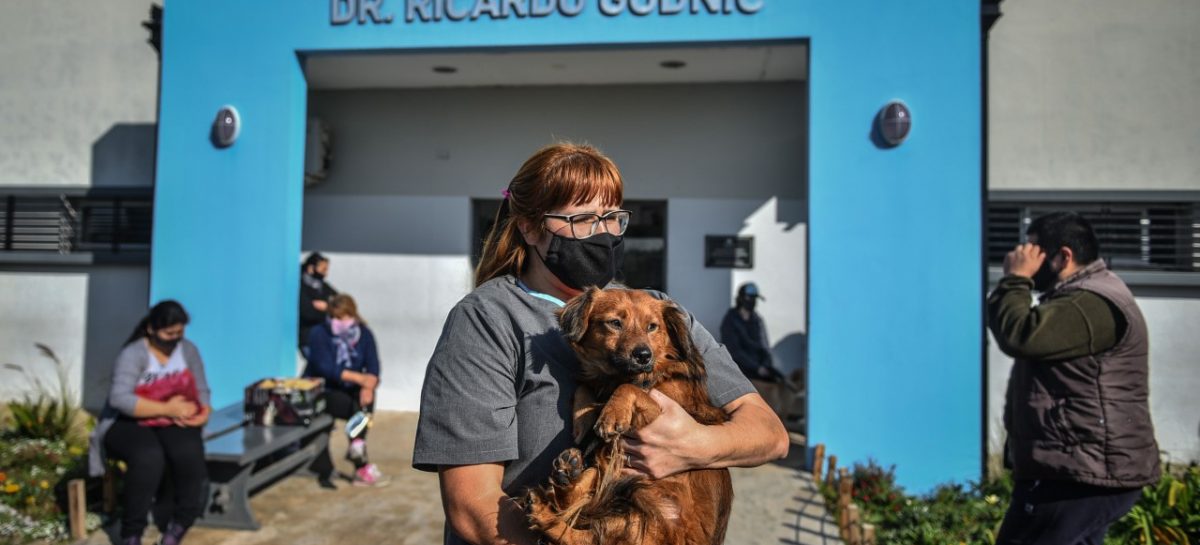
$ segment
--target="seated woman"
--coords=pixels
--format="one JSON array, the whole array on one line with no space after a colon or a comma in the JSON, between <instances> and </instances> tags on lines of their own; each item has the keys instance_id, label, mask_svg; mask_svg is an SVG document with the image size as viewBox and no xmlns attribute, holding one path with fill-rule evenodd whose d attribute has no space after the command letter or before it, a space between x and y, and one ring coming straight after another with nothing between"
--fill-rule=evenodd
<instances>
[{"instance_id":1,"label":"seated woman","mask_svg":"<svg viewBox=\"0 0 1200 545\"><path fill-rule=\"evenodd\" d=\"M112 384L104 411L92 437L90 466L92 475L103 474L105 455L124 461L127 467L122 494L121 545L140 545L151 505L157 498L156 521L163 531L162 545L177 545L193 523L202 513L206 493L203 487L207 478L202 430L211 412L209 393L202 360L196 346L183 337L189 318L183 307L175 301L163 301L154 306L136 327L118 356L113 369ZM165 513L167 520L157 520Z\"/></svg>"},{"instance_id":2,"label":"seated woman","mask_svg":"<svg viewBox=\"0 0 1200 545\"><path fill-rule=\"evenodd\" d=\"M326 411L336 418L348 419L361 410L372 411L379 379L380 367L374 335L359 315L353 298L345 294L332 296L328 304L329 318L309 331L309 357L304 373L304 377L320 377L325 379ZM346 456L356 467L352 481L356 486L384 486L388 481L374 464L368 462L366 451L366 430L350 441ZM328 450L317 456L309 468L318 475L318 482L323 488L336 489L331 479L334 467Z\"/></svg>"}]
</instances>

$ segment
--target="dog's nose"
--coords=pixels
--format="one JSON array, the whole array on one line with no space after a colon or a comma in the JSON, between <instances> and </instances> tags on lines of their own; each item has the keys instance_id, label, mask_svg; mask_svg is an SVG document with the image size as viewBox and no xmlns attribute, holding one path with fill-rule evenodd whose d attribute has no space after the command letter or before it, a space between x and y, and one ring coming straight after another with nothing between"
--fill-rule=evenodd
<instances>
[{"instance_id":1,"label":"dog's nose","mask_svg":"<svg viewBox=\"0 0 1200 545\"><path fill-rule=\"evenodd\" d=\"M632 351L631 356L636 363L644 367L649 365L653 355L651 350L645 346L639 346Z\"/></svg>"}]
</instances>

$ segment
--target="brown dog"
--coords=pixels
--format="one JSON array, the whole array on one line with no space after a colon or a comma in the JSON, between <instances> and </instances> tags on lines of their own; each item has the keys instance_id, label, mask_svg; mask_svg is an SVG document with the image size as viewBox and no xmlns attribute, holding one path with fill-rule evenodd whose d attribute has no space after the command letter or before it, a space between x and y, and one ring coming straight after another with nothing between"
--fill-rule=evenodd
<instances>
[{"instance_id":1,"label":"brown dog","mask_svg":"<svg viewBox=\"0 0 1200 545\"><path fill-rule=\"evenodd\" d=\"M559 316L563 332L578 356L582 368L575 400L575 429L577 444L584 444L594 430L592 441L599 443L592 465L578 448L567 449L556 459L549 485L529 492L524 499L532 528L557 545L685 544L690 545L720 545L724 540L733 494L729 472L724 469L695 470L656 480L621 473L626 461L619 436L647 425L659 416L662 410L647 392L654 387L680 404L699 423L711 425L728 421L728 415L709 401L704 363L692 344L686 316L675 304L657 299L641 290L591 288L568 303Z\"/></svg>"}]
</instances>

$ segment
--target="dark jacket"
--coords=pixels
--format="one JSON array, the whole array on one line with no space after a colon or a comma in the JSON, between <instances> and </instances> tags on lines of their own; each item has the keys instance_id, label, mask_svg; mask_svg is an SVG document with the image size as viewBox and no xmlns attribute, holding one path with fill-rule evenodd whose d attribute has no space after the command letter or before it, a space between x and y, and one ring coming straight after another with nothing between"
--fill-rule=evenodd
<instances>
[{"instance_id":1,"label":"dark jacket","mask_svg":"<svg viewBox=\"0 0 1200 545\"><path fill-rule=\"evenodd\" d=\"M758 313L752 311L750 320L743 320L737 308L732 308L725 314L720 327L721 340L738 366L747 377L755 379L765 378L757 372L761 366L773 371L773 359L767 334L762 318Z\"/></svg>"},{"instance_id":2,"label":"dark jacket","mask_svg":"<svg viewBox=\"0 0 1200 545\"><path fill-rule=\"evenodd\" d=\"M338 293L330 284L321 279L302 273L300 282L299 331L298 341L301 348L308 345L308 336L311 329L325 321L327 316L326 312L318 310L313 306L313 302L317 300L328 302L330 298Z\"/></svg>"},{"instance_id":3,"label":"dark jacket","mask_svg":"<svg viewBox=\"0 0 1200 545\"><path fill-rule=\"evenodd\" d=\"M1157 482L1160 474L1158 450L1149 411L1148 331L1130 289L1098 259L1042 296L1039 307L1030 308L1032 282L1006 277L989 299L989 323L1002 349L1015 358L1009 381L1004 416L1009 452L1016 480L1064 480L1115 488L1134 488ZM1040 327L1052 327L1056 316L1058 321L1074 324L1075 331L1063 331L1063 336L1078 338L1085 343L1082 347L1043 347L1054 353L1043 357L1027 347L1014 344L1012 340L1032 336ZM1108 346L1092 332L1103 329L1117 323L1115 341ZM1107 309L1087 304L1079 292L1094 295L1108 303Z\"/></svg>"},{"instance_id":4,"label":"dark jacket","mask_svg":"<svg viewBox=\"0 0 1200 545\"><path fill-rule=\"evenodd\" d=\"M312 329L309 336L310 352L303 376L325 378L326 387L352 392L358 390L358 385L340 380L342 371L347 370L380 376L380 365L374 336L369 328L360 324L361 334L359 341L350 353L350 365L346 367L339 366L336 360L336 350L331 327L328 322L323 322Z\"/></svg>"}]
</instances>

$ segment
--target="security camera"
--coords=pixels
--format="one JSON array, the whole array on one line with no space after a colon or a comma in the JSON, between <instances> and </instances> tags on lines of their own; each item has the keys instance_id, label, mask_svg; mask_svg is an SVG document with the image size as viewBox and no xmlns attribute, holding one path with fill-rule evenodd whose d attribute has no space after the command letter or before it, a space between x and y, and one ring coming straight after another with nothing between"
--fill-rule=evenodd
<instances>
[{"instance_id":1,"label":"security camera","mask_svg":"<svg viewBox=\"0 0 1200 545\"><path fill-rule=\"evenodd\" d=\"M911 113L907 106L902 101L892 101L885 105L880 111L877 117L877 124L880 137L888 146L897 146L904 142L911 129L912 122Z\"/></svg>"},{"instance_id":2,"label":"security camera","mask_svg":"<svg viewBox=\"0 0 1200 545\"><path fill-rule=\"evenodd\" d=\"M215 145L219 147L224 148L231 146L237 138L240 132L241 125L239 113L235 107L227 105L220 108L214 121L212 131L212 138Z\"/></svg>"}]
</instances>

